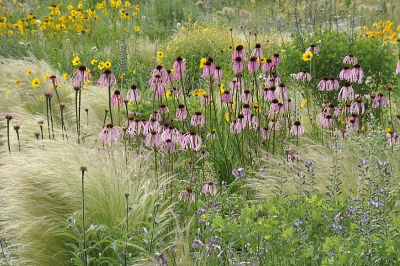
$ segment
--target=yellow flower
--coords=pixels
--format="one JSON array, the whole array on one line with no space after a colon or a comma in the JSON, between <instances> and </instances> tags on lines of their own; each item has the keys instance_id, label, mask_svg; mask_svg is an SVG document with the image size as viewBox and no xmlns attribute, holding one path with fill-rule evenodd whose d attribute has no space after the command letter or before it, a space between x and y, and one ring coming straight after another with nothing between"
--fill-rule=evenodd
<instances>
[{"instance_id":1,"label":"yellow flower","mask_svg":"<svg viewBox=\"0 0 400 266\"><path fill-rule=\"evenodd\" d=\"M140 11L140 8L138 4L135 5L135 10L138 11Z\"/></svg>"},{"instance_id":2,"label":"yellow flower","mask_svg":"<svg viewBox=\"0 0 400 266\"><path fill-rule=\"evenodd\" d=\"M164 53L161 51L157 51L157 57L161 59L162 58L164 57Z\"/></svg>"},{"instance_id":3,"label":"yellow flower","mask_svg":"<svg viewBox=\"0 0 400 266\"><path fill-rule=\"evenodd\" d=\"M386 128L386 132L388 133L391 132L391 128Z\"/></svg>"},{"instance_id":4,"label":"yellow flower","mask_svg":"<svg viewBox=\"0 0 400 266\"><path fill-rule=\"evenodd\" d=\"M75 66L79 65L80 63L80 58L77 56L72 60L72 64Z\"/></svg>"},{"instance_id":5,"label":"yellow flower","mask_svg":"<svg viewBox=\"0 0 400 266\"><path fill-rule=\"evenodd\" d=\"M171 90L168 90L166 93L166 98L169 98L171 94Z\"/></svg>"},{"instance_id":6,"label":"yellow flower","mask_svg":"<svg viewBox=\"0 0 400 266\"><path fill-rule=\"evenodd\" d=\"M120 76L120 79L124 79L126 77L126 73L122 73Z\"/></svg>"},{"instance_id":7,"label":"yellow flower","mask_svg":"<svg viewBox=\"0 0 400 266\"><path fill-rule=\"evenodd\" d=\"M20 83L20 80L17 80L15 81L16 85L20 85L21 81Z\"/></svg>"},{"instance_id":8,"label":"yellow flower","mask_svg":"<svg viewBox=\"0 0 400 266\"><path fill-rule=\"evenodd\" d=\"M206 62L207 62L207 58L201 58L200 63L200 68L203 69Z\"/></svg>"},{"instance_id":9,"label":"yellow flower","mask_svg":"<svg viewBox=\"0 0 400 266\"><path fill-rule=\"evenodd\" d=\"M28 69L26 72L27 75L30 75L32 73L31 69Z\"/></svg>"},{"instance_id":10,"label":"yellow flower","mask_svg":"<svg viewBox=\"0 0 400 266\"><path fill-rule=\"evenodd\" d=\"M82 9L83 6L81 2L79 2L77 6L78 9Z\"/></svg>"},{"instance_id":11,"label":"yellow flower","mask_svg":"<svg viewBox=\"0 0 400 266\"><path fill-rule=\"evenodd\" d=\"M139 26L135 26L134 28L135 32L140 32L141 28Z\"/></svg>"},{"instance_id":12,"label":"yellow flower","mask_svg":"<svg viewBox=\"0 0 400 266\"><path fill-rule=\"evenodd\" d=\"M223 94L225 90L224 89L224 84L222 83L221 82L220 87L219 95L222 95Z\"/></svg>"},{"instance_id":13,"label":"yellow flower","mask_svg":"<svg viewBox=\"0 0 400 266\"><path fill-rule=\"evenodd\" d=\"M12 92L13 91L9 90L5 93L5 98L7 99Z\"/></svg>"},{"instance_id":14,"label":"yellow flower","mask_svg":"<svg viewBox=\"0 0 400 266\"><path fill-rule=\"evenodd\" d=\"M91 65L94 65L98 63L98 60L96 59L92 59L91 61Z\"/></svg>"},{"instance_id":15,"label":"yellow flower","mask_svg":"<svg viewBox=\"0 0 400 266\"><path fill-rule=\"evenodd\" d=\"M124 6L127 7L131 6L131 3L129 1L125 1L125 2Z\"/></svg>"},{"instance_id":16,"label":"yellow flower","mask_svg":"<svg viewBox=\"0 0 400 266\"><path fill-rule=\"evenodd\" d=\"M268 58L264 57L261 59L261 63L265 63L267 59Z\"/></svg>"},{"instance_id":17,"label":"yellow flower","mask_svg":"<svg viewBox=\"0 0 400 266\"><path fill-rule=\"evenodd\" d=\"M34 78L32 81L32 86L35 87L39 86L40 84L40 79L38 78Z\"/></svg>"},{"instance_id":18,"label":"yellow flower","mask_svg":"<svg viewBox=\"0 0 400 266\"><path fill-rule=\"evenodd\" d=\"M365 126L364 125L361 127L361 131L364 131L365 130Z\"/></svg>"},{"instance_id":19,"label":"yellow flower","mask_svg":"<svg viewBox=\"0 0 400 266\"><path fill-rule=\"evenodd\" d=\"M193 91L193 96L198 96L198 91L200 90L196 89Z\"/></svg>"},{"instance_id":20,"label":"yellow flower","mask_svg":"<svg viewBox=\"0 0 400 266\"><path fill-rule=\"evenodd\" d=\"M304 53L302 57L303 61L308 61L312 59L313 55L314 54L310 51L306 52L305 55Z\"/></svg>"},{"instance_id":21,"label":"yellow flower","mask_svg":"<svg viewBox=\"0 0 400 266\"><path fill-rule=\"evenodd\" d=\"M112 65L110 61L106 61L104 64L105 69L106 68L110 68Z\"/></svg>"},{"instance_id":22,"label":"yellow flower","mask_svg":"<svg viewBox=\"0 0 400 266\"><path fill-rule=\"evenodd\" d=\"M301 108L304 108L308 101L306 97L302 102L301 104Z\"/></svg>"},{"instance_id":23,"label":"yellow flower","mask_svg":"<svg viewBox=\"0 0 400 266\"><path fill-rule=\"evenodd\" d=\"M175 70L174 69L170 69L171 73L174 73Z\"/></svg>"},{"instance_id":24,"label":"yellow flower","mask_svg":"<svg viewBox=\"0 0 400 266\"><path fill-rule=\"evenodd\" d=\"M204 96L206 92L204 91L206 90L200 89L198 91L198 96L200 97Z\"/></svg>"},{"instance_id":25,"label":"yellow flower","mask_svg":"<svg viewBox=\"0 0 400 266\"><path fill-rule=\"evenodd\" d=\"M68 74L66 73L64 73L63 77L65 81L68 77Z\"/></svg>"},{"instance_id":26,"label":"yellow flower","mask_svg":"<svg viewBox=\"0 0 400 266\"><path fill-rule=\"evenodd\" d=\"M225 119L228 123L230 119L229 118L229 112L227 112L224 116Z\"/></svg>"},{"instance_id":27,"label":"yellow flower","mask_svg":"<svg viewBox=\"0 0 400 266\"><path fill-rule=\"evenodd\" d=\"M99 66L97 66L99 70L102 70L104 67L104 62L102 61L97 65Z\"/></svg>"},{"instance_id":28,"label":"yellow flower","mask_svg":"<svg viewBox=\"0 0 400 266\"><path fill-rule=\"evenodd\" d=\"M45 82L51 75L47 74L46 73L43 77L43 81Z\"/></svg>"},{"instance_id":29,"label":"yellow flower","mask_svg":"<svg viewBox=\"0 0 400 266\"><path fill-rule=\"evenodd\" d=\"M132 74L136 74L136 70L132 70Z\"/></svg>"}]
</instances>

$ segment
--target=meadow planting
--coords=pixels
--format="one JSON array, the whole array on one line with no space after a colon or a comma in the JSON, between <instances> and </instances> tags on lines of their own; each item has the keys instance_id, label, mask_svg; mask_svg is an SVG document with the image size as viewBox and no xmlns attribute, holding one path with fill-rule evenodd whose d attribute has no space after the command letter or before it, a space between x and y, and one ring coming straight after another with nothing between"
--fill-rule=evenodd
<instances>
[{"instance_id":1,"label":"meadow planting","mask_svg":"<svg viewBox=\"0 0 400 266\"><path fill-rule=\"evenodd\" d=\"M115 0L23 1L0 1L0 265L377 265L400 265L400 146L400 5L397 1L293 0L184 1L180 0L119 1Z\"/></svg>"}]
</instances>

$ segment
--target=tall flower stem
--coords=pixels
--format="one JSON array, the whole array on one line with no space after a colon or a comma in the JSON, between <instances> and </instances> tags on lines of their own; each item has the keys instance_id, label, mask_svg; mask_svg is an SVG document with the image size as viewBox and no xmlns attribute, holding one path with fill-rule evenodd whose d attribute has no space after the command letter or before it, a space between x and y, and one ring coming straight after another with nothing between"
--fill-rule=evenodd
<instances>
[{"instance_id":1,"label":"tall flower stem","mask_svg":"<svg viewBox=\"0 0 400 266\"><path fill-rule=\"evenodd\" d=\"M46 113L47 121L48 129L49 139L51 139L50 125L49 112L49 97L46 96Z\"/></svg>"},{"instance_id":2,"label":"tall flower stem","mask_svg":"<svg viewBox=\"0 0 400 266\"><path fill-rule=\"evenodd\" d=\"M111 125L112 123L114 126L113 119L111 105L111 86L108 86L109 102L109 109L111 121Z\"/></svg>"},{"instance_id":3,"label":"tall flower stem","mask_svg":"<svg viewBox=\"0 0 400 266\"><path fill-rule=\"evenodd\" d=\"M14 126L14 128L16 132L18 143L18 147L19 153L21 151L20 138L19 133L19 129L16 129Z\"/></svg>"},{"instance_id":4,"label":"tall flower stem","mask_svg":"<svg viewBox=\"0 0 400 266\"><path fill-rule=\"evenodd\" d=\"M129 227L129 202L128 197L129 199L129 193L125 193L126 205L126 240L125 244L124 261L124 265L127 266L127 257L128 247L128 243L129 237L128 239Z\"/></svg>"},{"instance_id":5,"label":"tall flower stem","mask_svg":"<svg viewBox=\"0 0 400 266\"><path fill-rule=\"evenodd\" d=\"M10 128L9 129L10 125L10 119L7 119L7 139L8 149L9 153L11 153L10 144L10 132L9 134Z\"/></svg>"},{"instance_id":6,"label":"tall flower stem","mask_svg":"<svg viewBox=\"0 0 400 266\"><path fill-rule=\"evenodd\" d=\"M155 144L153 148L154 150L154 160L155 168L154 173L156 181L156 187L158 190L158 172L157 157L157 152Z\"/></svg>"},{"instance_id":7,"label":"tall flower stem","mask_svg":"<svg viewBox=\"0 0 400 266\"><path fill-rule=\"evenodd\" d=\"M80 138L81 129L80 127L81 123L80 125L81 113L81 94L82 90L80 88L79 93L79 100L78 115L78 138Z\"/></svg>"},{"instance_id":8,"label":"tall flower stem","mask_svg":"<svg viewBox=\"0 0 400 266\"><path fill-rule=\"evenodd\" d=\"M79 132L79 127L78 122L79 124L78 111L78 89L76 89L75 92L75 112L76 124L77 140L78 144L80 143Z\"/></svg>"},{"instance_id":9,"label":"tall flower stem","mask_svg":"<svg viewBox=\"0 0 400 266\"><path fill-rule=\"evenodd\" d=\"M51 97L49 97L48 100L49 108L50 120L51 124L52 134L53 140L55 137L54 138L54 133L53 118L52 114L51 101Z\"/></svg>"},{"instance_id":10,"label":"tall flower stem","mask_svg":"<svg viewBox=\"0 0 400 266\"><path fill-rule=\"evenodd\" d=\"M82 187L82 222L83 240L83 247L84 255L83 260L84 266L87 266L88 264L87 257L86 244L86 240L85 221L85 203L84 184L84 174L87 169L86 167L81 167L82 179L81 185Z\"/></svg>"}]
</instances>

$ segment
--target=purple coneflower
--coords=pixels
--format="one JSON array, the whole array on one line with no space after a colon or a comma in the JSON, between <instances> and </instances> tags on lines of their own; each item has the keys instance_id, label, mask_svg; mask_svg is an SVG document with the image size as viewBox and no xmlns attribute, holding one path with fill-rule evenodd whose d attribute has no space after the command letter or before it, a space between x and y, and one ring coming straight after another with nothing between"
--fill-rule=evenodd
<instances>
[{"instance_id":1,"label":"purple coneflower","mask_svg":"<svg viewBox=\"0 0 400 266\"><path fill-rule=\"evenodd\" d=\"M211 97L210 99L209 95L205 94L201 97L201 103L206 105L211 103Z\"/></svg>"},{"instance_id":2,"label":"purple coneflower","mask_svg":"<svg viewBox=\"0 0 400 266\"><path fill-rule=\"evenodd\" d=\"M353 54L348 54L348 55L344 57L343 62L343 64L349 64L353 65L357 63L358 62L357 58L352 55Z\"/></svg>"},{"instance_id":3,"label":"purple coneflower","mask_svg":"<svg viewBox=\"0 0 400 266\"><path fill-rule=\"evenodd\" d=\"M333 126L334 121L331 115L325 115L324 113L320 113L317 118L318 120L318 121L323 128L329 128Z\"/></svg>"},{"instance_id":4,"label":"purple coneflower","mask_svg":"<svg viewBox=\"0 0 400 266\"><path fill-rule=\"evenodd\" d=\"M107 88L112 86L116 84L116 78L114 74L112 73L110 69L106 69L100 77L98 81L100 87Z\"/></svg>"},{"instance_id":5,"label":"purple coneflower","mask_svg":"<svg viewBox=\"0 0 400 266\"><path fill-rule=\"evenodd\" d=\"M171 139L167 139L164 141L162 141L161 145L161 149L168 153L174 153L175 151L175 144Z\"/></svg>"},{"instance_id":6,"label":"purple coneflower","mask_svg":"<svg viewBox=\"0 0 400 266\"><path fill-rule=\"evenodd\" d=\"M396 70L396 74L400 74L400 57L399 55L399 60L397 64Z\"/></svg>"},{"instance_id":7,"label":"purple coneflower","mask_svg":"<svg viewBox=\"0 0 400 266\"><path fill-rule=\"evenodd\" d=\"M245 174L245 169L243 168L235 168L232 170L232 174L238 179L241 179L245 177L246 173Z\"/></svg>"},{"instance_id":8,"label":"purple coneflower","mask_svg":"<svg viewBox=\"0 0 400 266\"><path fill-rule=\"evenodd\" d=\"M301 125L300 121L295 121L291 129L290 128L290 133L291 135L300 136L304 134L305 133L305 129L304 126Z\"/></svg>"},{"instance_id":9,"label":"purple coneflower","mask_svg":"<svg viewBox=\"0 0 400 266\"><path fill-rule=\"evenodd\" d=\"M214 196L217 194L217 189L216 185L212 182L208 182L210 183L205 184L202 189L202 193L205 195L209 194Z\"/></svg>"},{"instance_id":10,"label":"purple coneflower","mask_svg":"<svg viewBox=\"0 0 400 266\"><path fill-rule=\"evenodd\" d=\"M151 92L154 92L157 99L161 99L163 97L165 88L166 82L163 77L159 74L155 74L157 75L152 76L149 81L150 89Z\"/></svg>"},{"instance_id":11,"label":"purple coneflower","mask_svg":"<svg viewBox=\"0 0 400 266\"><path fill-rule=\"evenodd\" d=\"M252 96L250 92L250 90L244 90L241 96L241 100L243 103L250 104L252 101Z\"/></svg>"},{"instance_id":12,"label":"purple coneflower","mask_svg":"<svg viewBox=\"0 0 400 266\"><path fill-rule=\"evenodd\" d=\"M167 139L171 139L174 142L179 142L181 138L181 134L178 129L171 125L170 125L162 132L161 137L161 139L164 143Z\"/></svg>"},{"instance_id":13,"label":"purple coneflower","mask_svg":"<svg viewBox=\"0 0 400 266\"><path fill-rule=\"evenodd\" d=\"M398 140L398 134L392 131L388 131L390 132L386 133L387 141L388 146L394 146Z\"/></svg>"},{"instance_id":14,"label":"purple coneflower","mask_svg":"<svg viewBox=\"0 0 400 266\"><path fill-rule=\"evenodd\" d=\"M262 44L257 43L251 54L252 57L257 57L255 58L261 59L263 56L263 51L261 45Z\"/></svg>"},{"instance_id":15,"label":"purple coneflower","mask_svg":"<svg viewBox=\"0 0 400 266\"><path fill-rule=\"evenodd\" d=\"M221 67L220 66L216 66L214 72L214 79L216 82L221 80L223 73L223 71Z\"/></svg>"},{"instance_id":16,"label":"purple coneflower","mask_svg":"<svg viewBox=\"0 0 400 266\"><path fill-rule=\"evenodd\" d=\"M113 107L117 105L119 105L121 107L123 106L124 100L122 95L118 89L114 91L114 93L111 98L111 106Z\"/></svg>"},{"instance_id":17,"label":"purple coneflower","mask_svg":"<svg viewBox=\"0 0 400 266\"><path fill-rule=\"evenodd\" d=\"M273 58L272 61L274 67L278 67L281 62L281 61L280 57L278 53L275 53Z\"/></svg>"},{"instance_id":18,"label":"purple coneflower","mask_svg":"<svg viewBox=\"0 0 400 266\"><path fill-rule=\"evenodd\" d=\"M266 74L269 72L270 72L274 65L273 64L271 59L269 58L268 57L265 61L265 62L262 66L262 72Z\"/></svg>"},{"instance_id":19,"label":"purple coneflower","mask_svg":"<svg viewBox=\"0 0 400 266\"><path fill-rule=\"evenodd\" d=\"M176 80L179 80L184 77L185 73L185 63L182 57L180 56L179 55L173 65L174 72Z\"/></svg>"},{"instance_id":20,"label":"purple coneflower","mask_svg":"<svg viewBox=\"0 0 400 266\"><path fill-rule=\"evenodd\" d=\"M237 45L233 54L232 55L232 61L235 62L238 56L239 57L243 60L242 61L245 59L246 55L246 53L244 49L243 45Z\"/></svg>"},{"instance_id":21,"label":"purple coneflower","mask_svg":"<svg viewBox=\"0 0 400 266\"><path fill-rule=\"evenodd\" d=\"M178 108L176 110L176 119L180 121L182 121L186 120L187 115L187 111L184 105L183 104L179 104Z\"/></svg>"},{"instance_id":22,"label":"purple coneflower","mask_svg":"<svg viewBox=\"0 0 400 266\"><path fill-rule=\"evenodd\" d=\"M318 55L320 51L318 47L314 44L312 44L306 49L305 53L308 53L310 50L313 54Z\"/></svg>"},{"instance_id":23,"label":"purple coneflower","mask_svg":"<svg viewBox=\"0 0 400 266\"><path fill-rule=\"evenodd\" d=\"M354 90L349 82L345 82L344 86L341 89L338 95L338 100L340 101L353 100L354 98Z\"/></svg>"},{"instance_id":24,"label":"purple coneflower","mask_svg":"<svg viewBox=\"0 0 400 266\"><path fill-rule=\"evenodd\" d=\"M252 56L249 61L248 64L248 71L251 73L255 72L259 67L258 58L254 56Z\"/></svg>"},{"instance_id":25,"label":"purple coneflower","mask_svg":"<svg viewBox=\"0 0 400 266\"><path fill-rule=\"evenodd\" d=\"M148 134L152 131L160 132L161 130L162 129L160 124L157 119L153 118L150 118L148 122L145 125L143 131L144 134Z\"/></svg>"},{"instance_id":26,"label":"purple coneflower","mask_svg":"<svg viewBox=\"0 0 400 266\"><path fill-rule=\"evenodd\" d=\"M224 91L221 96L221 101L224 103L226 103L230 101L231 99L230 91Z\"/></svg>"},{"instance_id":27,"label":"purple coneflower","mask_svg":"<svg viewBox=\"0 0 400 266\"><path fill-rule=\"evenodd\" d=\"M9 153L11 153L10 144L9 129L10 131L10 122L14 117L15 119L16 115L11 113L4 112L3 111L1 116L5 118L7 121L7 141Z\"/></svg>"},{"instance_id":28,"label":"purple coneflower","mask_svg":"<svg viewBox=\"0 0 400 266\"><path fill-rule=\"evenodd\" d=\"M329 77L325 76L318 84L317 87L320 91L329 91Z\"/></svg>"},{"instance_id":29,"label":"purple coneflower","mask_svg":"<svg viewBox=\"0 0 400 266\"><path fill-rule=\"evenodd\" d=\"M327 89L328 91L337 90L339 89L339 82L333 77L335 76L331 76L329 79L328 83L328 87Z\"/></svg>"},{"instance_id":30,"label":"purple coneflower","mask_svg":"<svg viewBox=\"0 0 400 266\"><path fill-rule=\"evenodd\" d=\"M152 130L149 134L146 135L145 140L145 146L148 147L152 147L157 146L161 144L161 138L160 134L156 131Z\"/></svg>"},{"instance_id":31,"label":"purple coneflower","mask_svg":"<svg viewBox=\"0 0 400 266\"><path fill-rule=\"evenodd\" d=\"M195 201L195 196L191 188L187 187L189 188L187 188L179 193L179 199L186 202L191 203Z\"/></svg>"},{"instance_id":32,"label":"purple coneflower","mask_svg":"<svg viewBox=\"0 0 400 266\"><path fill-rule=\"evenodd\" d=\"M284 83L280 83L278 87L276 88L275 95L278 100L281 96L283 100L289 99L288 98L288 89L286 88Z\"/></svg>"},{"instance_id":33,"label":"purple coneflower","mask_svg":"<svg viewBox=\"0 0 400 266\"><path fill-rule=\"evenodd\" d=\"M132 85L127 94L127 100L138 103L141 101L141 94L140 90L135 86L137 85Z\"/></svg>"},{"instance_id":34,"label":"purple coneflower","mask_svg":"<svg viewBox=\"0 0 400 266\"><path fill-rule=\"evenodd\" d=\"M297 73L295 78L297 79L295 80L302 80L300 81L304 82L307 80L307 81L311 81L312 78L310 74L309 74L304 68L301 72Z\"/></svg>"},{"instance_id":35,"label":"purple coneflower","mask_svg":"<svg viewBox=\"0 0 400 266\"><path fill-rule=\"evenodd\" d=\"M207 78L213 75L215 70L214 65L213 59L210 56L204 65L203 70L203 77Z\"/></svg>"},{"instance_id":36,"label":"purple coneflower","mask_svg":"<svg viewBox=\"0 0 400 266\"><path fill-rule=\"evenodd\" d=\"M91 74L84 65L81 65L75 73L73 74L71 79L72 81L73 86L76 87L82 88L86 82L90 81L92 79L92 75Z\"/></svg>"},{"instance_id":37,"label":"purple coneflower","mask_svg":"<svg viewBox=\"0 0 400 266\"><path fill-rule=\"evenodd\" d=\"M347 124L348 128L355 130L353 131L358 131L359 127L359 119L357 115L356 114L352 114L352 115L348 120Z\"/></svg>"},{"instance_id":38,"label":"purple coneflower","mask_svg":"<svg viewBox=\"0 0 400 266\"><path fill-rule=\"evenodd\" d=\"M372 98L372 94L371 93L371 98L375 99L374 100L372 104L372 108L381 108L386 107L387 103L387 101L383 94L379 93L379 94L373 97Z\"/></svg>"},{"instance_id":39,"label":"purple coneflower","mask_svg":"<svg viewBox=\"0 0 400 266\"><path fill-rule=\"evenodd\" d=\"M364 74L364 73L360 65L361 64L356 63L353 68L352 71L352 81L357 83L360 84L363 82Z\"/></svg>"},{"instance_id":40,"label":"purple coneflower","mask_svg":"<svg viewBox=\"0 0 400 266\"><path fill-rule=\"evenodd\" d=\"M357 100L352 104L350 108L350 112L353 114L358 114L356 115L364 114L365 110L365 106L364 103L363 103L361 98L357 98Z\"/></svg>"},{"instance_id":41,"label":"purple coneflower","mask_svg":"<svg viewBox=\"0 0 400 266\"><path fill-rule=\"evenodd\" d=\"M196 111L194 115L192 116L191 121L191 125L194 126L198 126L203 127L205 124L205 118L200 111Z\"/></svg>"},{"instance_id":42,"label":"purple coneflower","mask_svg":"<svg viewBox=\"0 0 400 266\"><path fill-rule=\"evenodd\" d=\"M199 151L202 143L201 137L193 130L191 130L182 136L181 142L182 148L185 150L189 149Z\"/></svg>"},{"instance_id":43,"label":"purple coneflower","mask_svg":"<svg viewBox=\"0 0 400 266\"><path fill-rule=\"evenodd\" d=\"M342 80L348 81L352 81L353 77L353 75L352 68L351 70L348 66L344 66L341 71L339 75L339 78Z\"/></svg>"},{"instance_id":44,"label":"purple coneflower","mask_svg":"<svg viewBox=\"0 0 400 266\"><path fill-rule=\"evenodd\" d=\"M161 121L162 119L162 117L160 113L156 110L154 111L150 114L149 120L154 119L158 121Z\"/></svg>"},{"instance_id":45,"label":"purple coneflower","mask_svg":"<svg viewBox=\"0 0 400 266\"><path fill-rule=\"evenodd\" d=\"M239 73L243 72L244 68L244 65L241 57L236 57L236 58L233 65L233 71L235 74L239 74Z\"/></svg>"},{"instance_id":46,"label":"purple coneflower","mask_svg":"<svg viewBox=\"0 0 400 266\"><path fill-rule=\"evenodd\" d=\"M271 131L278 131L280 127L280 125L279 121L275 120L277 119L273 119L269 122L268 126Z\"/></svg>"},{"instance_id":47,"label":"purple coneflower","mask_svg":"<svg viewBox=\"0 0 400 266\"><path fill-rule=\"evenodd\" d=\"M115 127L111 124L107 124L99 134L98 137L103 143L107 144L111 144L121 138L121 131L120 127Z\"/></svg>"}]
</instances>

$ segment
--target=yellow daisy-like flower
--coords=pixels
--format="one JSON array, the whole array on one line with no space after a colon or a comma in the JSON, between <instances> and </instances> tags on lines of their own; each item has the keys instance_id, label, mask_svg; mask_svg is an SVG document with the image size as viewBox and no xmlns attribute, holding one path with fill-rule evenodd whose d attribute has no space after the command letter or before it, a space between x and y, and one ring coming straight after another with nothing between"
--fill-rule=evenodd
<instances>
[{"instance_id":1,"label":"yellow daisy-like flower","mask_svg":"<svg viewBox=\"0 0 400 266\"><path fill-rule=\"evenodd\" d=\"M135 26L134 28L135 32L140 32L141 28L139 26Z\"/></svg>"},{"instance_id":2,"label":"yellow daisy-like flower","mask_svg":"<svg viewBox=\"0 0 400 266\"><path fill-rule=\"evenodd\" d=\"M77 56L72 60L72 64L75 66L79 65L80 63L80 58Z\"/></svg>"},{"instance_id":3,"label":"yellow daisy-like flower","mask_svg":"<svg viewBox=\"0 0 400 266\"><path fill-rule=\"evenodd\" d=\"M265 57L264 56L261 60L261 63L265 64L264 63L266 62L267 58Z\"/></svg>"},{"instance_id":4,"label":"yellow daisy-like flower","mask_svg":"<svg viewBox=\"0 0 400 266\"><path fill-rule=\"evenodd\" d=\"M132 74L136 74L136 70L132 70Z\"/></svg>"},{"instance_id":5,"label":"yellow daisy-like flower","mask_svg":"<svg viewBox=\"0 0 400 266\"><path fill-rule=\"evenodd\" d=\"M225 92L224 88L224 84L222 83L221 82L219 93L219 95L221 95Z\"/></svg>"},{"instance_id":6,"label":"yellow daisy-like flower","mask_svg":"<svg viewBox=\"0 0 400 266\"><path fill-rule=\"evenodd\" d=\"M305 55L304 53L302 57L303 61L310 61L313 57L313 53L310 51L306 52Z\"/></svg>"},{"instance_id":7,"label":"yellow daisy-like flower","mask_svg":"<svg viewBox=\"0 0 400 266\"><path fill-rule=\"evenodd\" d=\"M301 108L304 108L308 101L306 97L302 102L301 104Z\"/></svg>"},{"instance_id":8,"label":"yellow daisy-like flower","mask_svg":"<svg viewBox=\"0 0 400 266\"><path fill-rule=\"evenodd\" d=\"M365 126L364 125L361 127L361 131L364 131L365 130Z\"/></svg>"},{"instance_id":9,"label":"yellow daisy-like flower","mask_svg":"<svg viewBox=\"0 0 400 266\"><path fill-rule=\"evenodd\" d=\"M124 6L127 7L131 6L131 3L129 1L125 1L125 2Z\"/></svg>"},{"instance_id":10,"label":"yellow daisy-like flower","mask_svg":"<svg viewBox=\"0 0 400 266\"><path fill-rule=\"evenodd\" d=\"M126 73L122 73L120 76L120 79L124 79L126 77Z\"/></svg>"},{"instance_id":11,"label":"yellow daisy-like flower","mask_svg":"<svg viewBox=\"0 0 400 266\"><path fill-rule=\"evenodd\" d=\"M168 90L166 93L166 98L170 98L171 94L171 90Z\"/></svg>"},{"instance_id":12,"label":"yellow daisy-like flower","mask_svg":"<svg viewBox=\"0 0 400 266\"><path fill-rule=\"evenodd\" d=\"M206 93L204 89L199 89L198 92L198 96L201 97L205 95ZM212 100L211 98L210 100Z\"/></svg>"},{"instance_id":13,"label":"yellow daisy-like flower","mask_svg":"<svg viewBox=\"0 0 400 266\"><path fill-rule=\"evenodd\" d=\"M98 60L96 59L92 59L91 61L91 65L94 65L98 63Z\"/></svg>"},{"instance_id":14,"label":"yellow daisy-like flower","mask_svg":"<svg viewBox=\"0 0 400 266\"><path fill-rule=\"evenodd\" d=\"M161 59L162 58L164 57L164 53L161 51L157 51L157 57Z\"/></svg>"},{"instance_id":15,"label":"yellow daisy-like flower","mask_svg":"<svg viewBox=\"0 0 400 266\"><path fill-rule=\"evenodd\" d=\"M203 69L206 62L207 62L207 58L201 58L200 63L200 68Z\"/></svg>"},{"instance_id":16,"label":"yellow daisy-like flower","mask_svg":"<svg viewBox=\"0 0 400 266\"><path fill-rule=\"evenodd\" d=\"M104 64L105 69L106 68L110 68L112 65L110 61L106 61Z\"/></svg>"},{"instance_id":17,"label":"yellow daisy-like flower","mask_svg":"<svg viewBox=\"0 0 400 266\"><path fill-rule=\"evenodd\" d=\"M32 73L31 69L28 69L26 72L27 75L30 75Z\"/></svg>"},{"instance_id":18,"label":"yellow daisy-like flower","mask_svg":"<svg viewBox=\"0 0 400 266\"><path fill-rule=\"evenodd\" d=\"M174 69L170 69L171 73L174 73L175 70Z\"/></svg>"},{"instance_id":19,"label":"yellow daisy-like flower","mask_svg":"<svg viewBox=\"0 0 400 266\"><path fill-rule=\"evenodd\" d=\"M97 65L99 66L97 66L99 70L102 70L104 67L104 62L102 61Z\"/></svg>"},{"instance_id":20,"label":"yellow daisy-like flower","mask_svg":"<svg viewBox=\"0 0 400 266\"><path fill-rule=\"evenodd\" d=\"M20 83L20 80L17 80L15 81L16 85L20 85L21 81Z\"/></svg>"},{"instance_id":21,"label":"yellow daisy-like flower","mask_svg":"<svg viewBox=\"0 0 400 266\"><path fill-rule=\"evenodd\" d=\"M193 91L193 96L198 96L199 91L198 93L198 91L200 90L196 89Z\"/></svg>"},{"instance_id":22,"label":"yellow daisy-like flower","mask_svg":"<svg viewBox=\"0 0 400 266\"><path fill-rule=\"evenodd\" d=\"M388 133L391 132L391 128L386 128L386 132Z\"/></svg>"},{"instance_id":23,"label":"yellow daisy-like flower","mask_svg":"<svg viewBox=\"0 0 400 266\"><path fill-rule=\"evenodd\" d=\"M7 99L12 92L13 91L9 90L5 93L5 98Z\"/></svg>"},{"instance_id":24,"label":"yellow daisy-like flower","mask_svg":"<svg viewBox=\"0 0 400 266\"><path fill-rule=\"evenodd\" d=\"M135 6L135 10L138 11L140 11L140 7L137 3Z\"/></svg>"},{"instance_id":25,"label":"yellow daisy-like flower","mask_svg":"<svg viewBox=\"0 0 400 266\"><path fill-rule=\"evenodd\" d=\"M32 81L32 86L34 87L38 87L40 84L40 79L38 78L34 78Z\"/></svg>"},{"instance_id":26,"label":"yellow daisy-like flower","mask_svg":"<svg viewBox=\"0 0 400 266\"><path fill-rule=\"evenodd\" d=\"M43 81L45 81L52 75L48 74L45 74L43 77Z\"/></svg>"},{"instance_id":27,"label":"yellow daisy-like flower","mask_svg":"<svg viewBox=\"0 0 400 266\"><path fill-rule=\"evenodd\" d=\"M227 112L224 116L225 119L228 123L230 119L229 118L229 112Z\"/></svg>"},{"instance_id":28,"label":"yellow daisy-like flower","mask_svg":"<svg viewBox=\"0 0 400 266\"><path fill-rule=\"evenodd\" d=\"M63 77L65 81L68 77L68 74L66 73L64 73Z\"/></svg>"}]
</instances>

